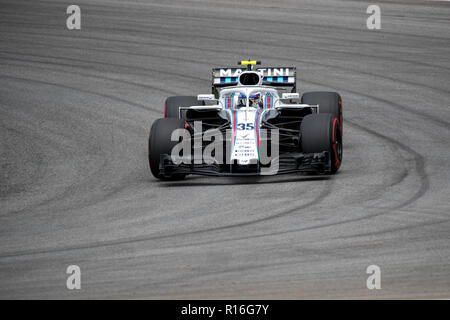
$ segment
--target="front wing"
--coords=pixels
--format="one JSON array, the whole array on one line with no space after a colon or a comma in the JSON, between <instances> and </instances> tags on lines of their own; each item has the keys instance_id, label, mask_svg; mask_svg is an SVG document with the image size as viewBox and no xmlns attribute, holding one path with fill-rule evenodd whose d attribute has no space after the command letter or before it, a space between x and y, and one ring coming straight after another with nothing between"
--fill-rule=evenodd
<instances>
[{"instance_id":1,"label":"front wing","mask_svg":"<svg viewBox=\"0 0 450 320\"><path fill-rule=\"evenodd\" d=\"M331 160L329 152L325 151L321 153L311 153L307 154L301 153L288 153L280 155L280 157L271 161L278 161L277 169L271 170L258 164L246 166L235 164L194 164L192 160L190 163L174 164L171 159L170 155L166 154L160 155L160 174L164 176L169 177L175 174L193 174L213 176L249 176L274 175L301 172L305 172L326 174L331 172Z\"/></svg>"}]
</instances>

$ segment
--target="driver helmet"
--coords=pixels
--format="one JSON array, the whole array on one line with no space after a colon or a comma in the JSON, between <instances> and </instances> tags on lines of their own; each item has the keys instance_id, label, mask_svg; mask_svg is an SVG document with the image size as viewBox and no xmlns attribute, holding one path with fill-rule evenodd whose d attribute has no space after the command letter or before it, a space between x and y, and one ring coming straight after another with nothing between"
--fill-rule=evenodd
<instances>
[{"instance_id":1,"label":"driver helmet","mask_svg":"<svg viewBox=\"0 0 450 320\"><path fill-rule=\"evenodd\" d=\"M251 94L249 98L249 105L252 106L257 107L261 107L263 106L263 102L261 98L261 94L260 92L256 92L258 93Z\"/></svg>"}]
</instances>

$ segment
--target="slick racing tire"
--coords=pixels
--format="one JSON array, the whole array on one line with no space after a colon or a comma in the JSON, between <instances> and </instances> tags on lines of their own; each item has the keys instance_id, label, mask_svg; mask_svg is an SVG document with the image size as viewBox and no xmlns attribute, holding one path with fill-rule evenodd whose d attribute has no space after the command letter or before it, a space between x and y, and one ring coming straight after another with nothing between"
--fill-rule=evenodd
<instances>
[{"instance_id":1,"label":"slick racing tire","mask_svg":"<svg viewBox=\"0 0 450 320\"><path fill-rule=\"evenodd\" d=\"M343 130L343 115L342 100L339 94L335 92L308 92L304 93L301 99L301 103L306 104L311 104L309 105L318 104L319 106L319 113L321 114L326 113L331 113L334 117L338 118L340 127L339 128L342 136Z\"/></svg>"},{"instance_id":2,"label":"slick racing tire","mask_svg":"<svg viewBox=\"0 0 450 320\"><path fill-rule=\"evenodd\" d=\"M172 132L177 129L185 129L185 121L181 119L167 118L163 118L155 121L152 126L150 132L148 146L148 157L150 169L154 177L163 180L180 180L185 178L186 174L175 174L169 177L161 175L159 167L160 163L160 154L168 154L170 155L173 148L179 141L171 141Z\"/></svg>"},{"instance_id":3,"label":"slick racing tire","mask_svg":"<svg viewBox=\"0 0 450 320\"><path fill-rule=\"evenodd\" d=\"M164 118L180 118L179 115L179 107L187 107L197 105L205 105L204 101L199 101L196 96L171 96L166 99L165 103L164 114Z\"/></svg>"},{"instance_id":4,"label":"slick racing tire","mask_svg":"<svg viewBox=\"0 0 450 320\"><path fill-rule=\"evenodd\" d=\"M300 126L301 142L301 148L304 153L318 153L328 151L331 158L331 173L333 174L337 172L341 165L343 153L342 136L339 127L339 119L329 113L324 114L313 114L305 116L303 119Z\"/></svg>"}]
</instances>

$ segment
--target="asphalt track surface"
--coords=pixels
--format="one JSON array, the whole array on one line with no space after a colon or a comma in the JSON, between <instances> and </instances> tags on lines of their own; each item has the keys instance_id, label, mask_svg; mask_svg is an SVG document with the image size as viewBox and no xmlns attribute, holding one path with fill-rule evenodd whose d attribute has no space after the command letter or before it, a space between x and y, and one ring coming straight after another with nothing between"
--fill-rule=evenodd
<instances>
[{"instance_id":1,"label":"asphalt track surface","mask_svg":"<svg viewBox=\"0 0 450 320\"><path fill-rule=\"evenodd\" d=\"M450 7L448 3L381 2L382 29L374 32L366 29L367 2L351 1L170 1L76 1L82 12L82 30L69 31L66 27L66 2L0 0L0 298L450 298ZM210 93L211 67L234 65L237 60L248 57L262 60L265 65L293 65L298 67L299 91L324 90L339 91L344 105L344 162L338 176L308 176L296 174L261 178L217 178L192 176L181 182L159 182L150 175L147 160L147 138L151 122L162 116L163 102L166 96ZM75 264L81 267L81 290L66 290L66 267ZM381 268L381 290L366 289L366 268L373 263Z\"/></svg>"}]
</instances>

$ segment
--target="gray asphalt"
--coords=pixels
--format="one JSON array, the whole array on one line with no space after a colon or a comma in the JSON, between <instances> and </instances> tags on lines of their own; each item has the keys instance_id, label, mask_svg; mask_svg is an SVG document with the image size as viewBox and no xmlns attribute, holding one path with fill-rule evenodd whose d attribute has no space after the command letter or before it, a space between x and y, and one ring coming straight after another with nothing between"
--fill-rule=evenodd
<instances>
[{"instance_id":1,"label":"gray asphalt","mask_svg":"<svg viewBox=\"0 0 450 320\"><path fill-rule=\"evenodd\" d=\"M0 0L0 298L66 298L409 298L450 298L450 4L433 2L380 2L382 30L366 30L367 2L322 0L314 1L196 1L76 1L82 12L82 30L69 31L66 27L66 4L62 1ZM239 58L261 59L265 65L297 65L300 92L322 90L338 91L344 99L344 161L340 173L334 177L293 175L246 179L191 177L181 182L158 182L150 174L147 162L147 137L151 123L162 115L165 96L210 93L211 67L233 65ZM381 268L381 290L366 289L366 268L373 264ZM81 267L81 290L68 291L66 267L75 264Z\"/></svg>"}]
</instances>

